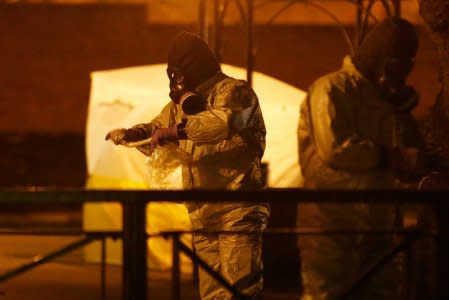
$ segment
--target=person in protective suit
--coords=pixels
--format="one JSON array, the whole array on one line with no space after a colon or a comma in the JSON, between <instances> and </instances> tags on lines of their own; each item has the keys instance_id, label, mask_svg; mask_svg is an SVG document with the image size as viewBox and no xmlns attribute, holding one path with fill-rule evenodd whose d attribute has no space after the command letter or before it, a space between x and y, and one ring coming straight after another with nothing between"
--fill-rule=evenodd
<instances>
[{"instance_id":1,"label":"person in protective suit","mask_svg":"<svg viewBox=\"0 0 449 300\"><path fill-rule=\"evenodd\" d=\"M149 155L155 148L167 142L177 142L180 150L188 154L190 159L183 167L183 186L187 189L260 189L264 187L264 180L261 168L261 158L264 152L266 129L257 96L245 81L234 79L222 73L217 60L205 42L199 37L191 33L183 32L176 36L168 52L168 65L167 72L170 82L170 96L171 100L154 120L146 124L140 124L128 129L114 129L106 137L118 144L152 137L149 149L139 148ZM193 241L197 254L215 270L220 272L228 282L253 299L261 297L262 287L261 234L208 233L194 233ZM193 229L201 231L233 231L260 232L266 228L270 209L266 203L210 203L188 203L187 206ZM232 299L231 294L210 276L200 268L199 281L201 299L205 300L218 299Z\"/></svg>"},{"instance_id":2,"label":"person in protective suit","mask_svg":"<svg viewBox=\"0 0 449 300\"><path fill-rule=\"evenodd\" d=\"M419 173L423 143L416 124L410 113L419 99L414 89L404 82L412 69L418 46L417 35L412 25L403 19L389 18L373 27L367 34L353 57L345 57L342 69L317 79L311 86L305 101L301 104L301 116L298 128L299 161L304 177L305 187L313 189L381 189L396 188L399 175ZM358 235L304 236L299 238L304 292L303 299L337 299L349 281L354 278L393 244L392 235ZM298 225L308 227L315 227L326 230L346 230L393 229L397 223L397 208L386 205L341 202L337 204L302 204L298 206ZM353 292L352 299L403 299L400 257L388 263Z\"/></svg>"}]
</instances>

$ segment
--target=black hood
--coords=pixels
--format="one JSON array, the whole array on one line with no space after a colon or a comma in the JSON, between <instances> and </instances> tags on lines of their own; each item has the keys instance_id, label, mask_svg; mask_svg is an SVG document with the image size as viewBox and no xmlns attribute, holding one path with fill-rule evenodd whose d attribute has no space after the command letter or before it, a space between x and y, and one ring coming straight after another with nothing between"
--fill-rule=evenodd
<instances>
[{"instance_id":1,"label":"black hood","mask_svg":"<svg viewBox=\"0 0 449 300\"><path fill-rule=\"evenodd\" d=\"M187 85L191 88L194 88L220 71L220 67L216 58L204 40L203 40L198 36L189 32L182 32L176 36L171 45L168 52L168 71L180 71L184 77Z\"/></svg>"},{"instance_id":2,"label":"black hood","mask_svg":"<svg viewBox=\"0 0 449 300\"><path fill-rule=\"evenodd\" d=\"M363 40L353 59L355 65L364 76L371 80L377 80L381 74L382 70L388 59L397 58L411 59L415 57L418 49L418 39L414 26L405 20L398 18L389 18L376 25L371 29ZM406 69L403 73L407 73Z\"/></svg>"}]
</instances>

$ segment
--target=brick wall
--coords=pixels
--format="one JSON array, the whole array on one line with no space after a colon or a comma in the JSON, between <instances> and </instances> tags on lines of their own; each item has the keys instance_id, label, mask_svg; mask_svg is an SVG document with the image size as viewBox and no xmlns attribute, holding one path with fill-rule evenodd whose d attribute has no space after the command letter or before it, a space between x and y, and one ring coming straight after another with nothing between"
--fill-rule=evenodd
<instances>
[{"instance_id":1,"label":"brick wall","mask_svg":"<svg viewBox=\"0 0 449 300\"><path fill-rule=\"evenodd\" d=\"M0 9L0 81L0 131L17 132L84 132L90 83L89 72L97 70L164 62L170 41L177 32L184 29L195 30L195 26L169 25L149 25L145 23L145 7L137 5L2 5ZM339 30L333 27L276 26L272 27L258 27L256 31L257 41L256 69L304 89L317 77L338 68L347 48ZM411 79L422 95L422 101L415 113L420 118L432 102L438 88L436 61L436 53L424 29L420 29L420 36L422 41L416 68ZM245 66L245 39L238 27L229 27L224 30L223 62Z\"/></svg>"}]
</instances>

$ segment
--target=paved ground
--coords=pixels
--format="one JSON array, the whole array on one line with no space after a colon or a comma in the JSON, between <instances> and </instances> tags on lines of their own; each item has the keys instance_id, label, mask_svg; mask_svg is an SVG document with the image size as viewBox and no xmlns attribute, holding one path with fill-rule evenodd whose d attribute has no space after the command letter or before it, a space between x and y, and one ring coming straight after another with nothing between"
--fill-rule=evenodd
<instances>
[{"instance_id":1,"label":"paved ground","mask_svg":"<svg viewBox=\"0 0 449 300\"><path fill-rule=\"evenodd\" d=\"M5 300L27 300L31 299L36 300L88 300L101 299L100 278L100 272L99 265L93 264L77 264L62 262L54 262L39 267L34 270L19 276L5 283L0 285L0 299ZM170 299L170 273L166 272L149 272L148 290L149 295L148 299ZM121 299L121 268L118 266L107 266L106 284L107 288L106 292L108 300ZM183 278L182 285L182 291L183 299L197 299L197 295L192 282L191 278ZM2 257L0 271L12 268L30 260Z\"/></svg>"},{"instance_id":2,"label":"paved ground","mask_svg":"<svg viewBox=\"0 0 449 300\"><path fill-rule=\"evenodd\" d=\"M100 269L98 264L90 264L82 262L82 251L76 251L53 262L40 266L9 281L0 285L0 300L88 300L101 299L100 280ZM32 260L34 256L46 253L70 242L73 238L1 236L0 241L0 274ZM149 271L148 289L149 287L148 299L154 299L161 300L170 299L171 291L170 272ZM121 267L109 265L106 272L107 300L121 299ZM182 277L182 300L199 299L190 275ZM270 288L265 295L265 300L286 300L299 298L296 293L283 290Z\"/></svg>"}]
</instances>

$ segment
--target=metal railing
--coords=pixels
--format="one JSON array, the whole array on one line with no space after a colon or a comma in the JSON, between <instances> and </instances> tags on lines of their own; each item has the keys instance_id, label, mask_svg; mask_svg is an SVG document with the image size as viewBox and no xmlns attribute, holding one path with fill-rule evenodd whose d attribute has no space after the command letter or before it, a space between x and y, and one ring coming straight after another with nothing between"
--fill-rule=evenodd
<instances>
[{"instance_id":1,"label":"metal railing","mask_svg":"<svg viewBox=\"0 0 449 300\"><path fill-rule=\"evenodd\" d=\"M102 300L106 300L106 238L118 239L122 237L121 231L91 231L87 232L83 231L63 230L21 230L0 229L0 235L9 235L54 236L78 236L80 238L62 247L43 255L38 256L33 258L31 262L23 264L0 275L0 283L10 280L23 273L30 271L39 266L92 243L96 241L100 241L101 248L100 249L100 295Z\"/></svg>"},{"instance_id":2,"label":"metal railing","mask_svg":"<svg viewBox=\"0 0 449 300\"><path fill-rule=\"evenodd\" d=\"M122 214L123 228L121 232L76 232L85 236L67 246L48 255L42 261L27 265L0 276L1 282L35 267L58 256L96 240L103 240L107 237L123 238L123 258L123 299L130 300L147 299L147 255L146 206L148 202L251 202L302 203L306 202L321 203L371 203L396 205L409 204L422 204L431 206L435 214L437 231L425 233L415 229L390 231L380 230L333 230L280 228L268 230L262 234L321 234L325 235L336 234L394 234L402 236L401 240L372 263L358 276L348 281L348 285L342 288L338 295L338 299L344 299L359 285L372 275L375 271L398 253L411 245L416 238L423 234L436 235L437 250L439 299L449 299L449 191L421 192L394 190L356 191L314 191L298 189L271 189L256 191L225 191L213 190L175 191L133 191L58 189L35 189L33 190L8 190L0 191L0 205L5 204L53 203L64 204L91 202L118 202L123 206ZM173 231L160 234L173 238L173 299L180 299L179 251L184 253L221 283L239 299L247 299L230 284L219 274L215 272L186 245L180 241L180 235L193 231ZM102 258L102 296L106 295L104 283L104 257ZM103 241L102 257L106 254ZM12 234L11 230L0 234Z\"/></svg>"}]
</instances>

